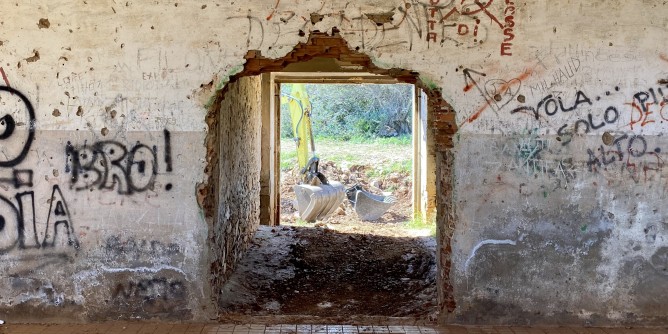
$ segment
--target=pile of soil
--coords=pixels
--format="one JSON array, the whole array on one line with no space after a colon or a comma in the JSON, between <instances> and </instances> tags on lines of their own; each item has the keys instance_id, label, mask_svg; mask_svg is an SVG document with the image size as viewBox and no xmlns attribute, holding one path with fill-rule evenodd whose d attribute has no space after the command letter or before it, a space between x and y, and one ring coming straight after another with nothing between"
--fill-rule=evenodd
<instances>
[{"instance_id":1,"label":"pile of soil","mask_svg":"<svg viewBox=\"0 0 668 334\"><path fill-rule=\"evenodd\" d=\"M258 231L251 247L221 293L221 307L224 311L224 318L231 319L237 314L258 316L281 315L295 315L345 319L355 316L372 316L405 317L428 320L434 317L436 310L436 269L434 257L435 241L429 237L393 237L339 232L325 227L306 227L290 226L272 228L263 226Z\"/></svg>"}]
</instances>

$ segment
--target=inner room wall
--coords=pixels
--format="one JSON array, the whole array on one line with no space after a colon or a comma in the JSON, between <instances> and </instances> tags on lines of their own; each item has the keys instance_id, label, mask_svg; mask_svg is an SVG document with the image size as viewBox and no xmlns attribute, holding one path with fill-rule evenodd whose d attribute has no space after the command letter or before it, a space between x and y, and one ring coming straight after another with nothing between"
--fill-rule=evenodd
<instances>
[{"instance_id":1,"label":"inner room wall","mask_svg":"<svg viewBox=\"0 0 668 334\"><path fill-rule=\"evenodd\" d=\"M217 193L218 203L217 218L213 224L211 240L212 254L215 254L212 266L212 284L214 291L222 291L223 284L232 272L234 266L242 257L260 223L260 176L261 160L260 147L261 115L261 81L260 76L243 77L229 84L216 111L219 129L217 143L219 147L218 183L219 189Z\"/></svg>"}]
</instances>

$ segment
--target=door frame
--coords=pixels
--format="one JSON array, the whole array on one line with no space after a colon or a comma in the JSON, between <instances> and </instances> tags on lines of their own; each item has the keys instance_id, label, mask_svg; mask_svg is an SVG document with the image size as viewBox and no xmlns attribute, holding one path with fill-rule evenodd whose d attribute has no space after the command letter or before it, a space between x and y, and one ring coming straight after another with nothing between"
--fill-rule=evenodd
<instances>
[{"instance_id":1,"label":"door frame","mask_svg":"<svg viewBox=\"0 0 668 334\"><path fill-rule=\"evenodd\" d=\"M389 76L356 72L272 72L262 74L262 111L261 152L262 156L260 178L261 187L260 204L260 221L262 225L277 226L280 222L280 85L288 83L334 84L407 84ZM436 198L435 151L427 117L427 95L413 83L412 138L413 153L412 192L413 219L420 219L425 222L432 222L436 215Z\"/></svg>"}]
</instances>

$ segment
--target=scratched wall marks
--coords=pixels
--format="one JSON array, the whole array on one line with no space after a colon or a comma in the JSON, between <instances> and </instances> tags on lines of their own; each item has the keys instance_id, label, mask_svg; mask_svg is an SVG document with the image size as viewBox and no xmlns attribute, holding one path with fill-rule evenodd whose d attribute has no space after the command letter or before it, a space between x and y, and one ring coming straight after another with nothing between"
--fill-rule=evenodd
<instances>
[{"instance_id":1,"label":"scratched wall marks","mask_svg":"<svg viewBox=\"0 0 668 334\"><path fill-rule=\"evenodd\" d=\"M412 51L415 46L439 47L450 46L472 48L477 47L486 42L490 34L497 34L501 41L498 48L499 56L511 56L513 44L516 37L517 7L513 1L507 0L431 0L423 2L413 0L392 4L388 4L386 8L358 8L345 6L342 10L321 10L311 14L311 20L302 20L289 2L279 0L268 15L250 11L245 15L228 16L227 20L235 24L246 28L246 47L250 49L273 49L281 47L281 37L319 28L324 19L335 27L355 45L366 51L377 50L381 51L399 46Z\"/></svg>"},{"instance_id":2,"label":"scratched wall marks","mask_svg":"<svg viewBox=\"0 0 668 334\"><path fill-rule=\"evenodd\" d=\"M185 255L183 252L184 246L176 242L166 241L144 238L137 238L133 236L113 235L106 238L103 245L104 255L106 260L117 264L139 266L147 265L154 266L157 264L167 264L183 260Z\"/></svg>"}]
</instances>

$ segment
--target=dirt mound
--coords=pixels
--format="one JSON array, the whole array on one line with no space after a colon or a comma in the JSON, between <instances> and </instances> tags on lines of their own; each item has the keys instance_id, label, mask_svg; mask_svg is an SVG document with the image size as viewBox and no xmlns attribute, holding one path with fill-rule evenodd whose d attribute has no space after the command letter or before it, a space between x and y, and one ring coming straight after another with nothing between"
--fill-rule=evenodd
<instances>
[{"instance_id":1,"label":"dirt mound","mask_svg":"<svg viewBox=\"0 0 668 334\"><path fill-rule=\"evenodd\" d=\"M434 254L435 245L432 238L404 238L371 235L344 233L325 228L291 226L278 228L260 227L252 246L221 294L223 300L221 306L228 315L236 313L259 316L274 315L305 315L327 317L376 316L409 317L427 319L436 312L436 268Z\"/></svg>"}]
</instances>

